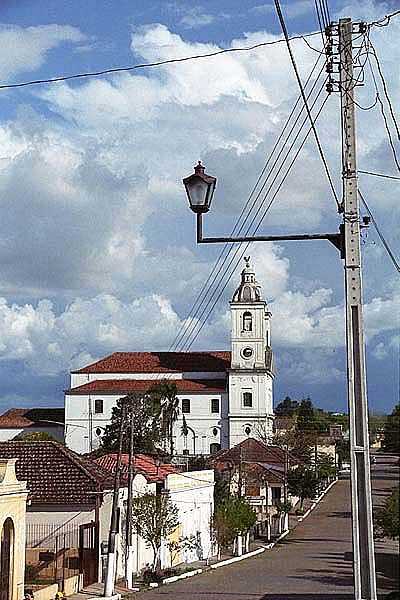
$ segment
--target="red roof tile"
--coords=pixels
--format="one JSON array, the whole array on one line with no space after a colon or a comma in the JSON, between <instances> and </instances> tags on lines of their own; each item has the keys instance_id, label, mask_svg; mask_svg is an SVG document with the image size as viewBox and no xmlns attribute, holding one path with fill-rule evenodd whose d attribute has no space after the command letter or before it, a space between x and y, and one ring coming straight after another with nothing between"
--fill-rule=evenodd
<instances>
[{"instance_id":1,"label":"red roof tile","mask_svg":"<svg viewBox=\"0 0 400 600\"><path fill-rule=\"evenodd\" d=\"M157 459L151 456L142 454L136 454L133 458L134 473L140 473L146 477L147 481L151 482L164 481L167 475L180 472L177 468L170 464L161 464L157 465ZM104 469L114 474L117 462L117 454L112 453L100 457L96 459L96 463L100 465ZM129 454L122 454L121 459L122 467L121 471L122 479L126 481L128 473L129 461Z\"/></svg>"},{"instance_id":2,"label":"red roof tile","mask_svg":"<svg viewBox=\"0 0 400 600\"><path fill-rule=\"evenodd\" d=\"M92 364L73 372L74 373L145 373L155 372L157 373L168 372L223 372L230 368L230 352L226 351L205 351L203 352L116 352Z\"/></svg>"},{"instance_id":3,"label":"red roof tile","mask_svg":"<svg viewBox=\"0 0 400 600\"><path fill-rule=\"evenodd\" d=\"M134 391L143 392L149 391L157 382L156 380L144 380L118 379L116 380L97 380L81 385L66 391L69 394L85 394L90 393L113 394L127 394ZM211 392L220 393L226 391L226 383L225 379L213 380L172 380L168 379L168 382L176 385L178 392L203 393Z\"/></svg>"},{"instance_id":4,"label":"red roof tile","mask_svg":"<svg viewBox=\"0 0 400 600\"><path fill-rule=\"evenodd\" d=\"M28 442L23 441L0 442L0 458L17 458L16 469L17 479L27 481L30 498L33 504L94 505L95 494L102 489L112 489L113 483L109 473L94 461L81 457L57 442L49 441Z\"/></svg>"},{"instance_id":5,"label":"red roof tile","mask_svg":"<svg viewBox=\"0 0 400 600\"><path fill-rule=\"evenodd\" d=\"M285 461L285 451L277 446L267 445L253 438L249 438L229 449L220 451L209 459L218 469L218 465L223 465L229 463L238 464L242 461L258 463L262 464L267 468L279 465L283 465ZM289 453L288 456L290 466L300 463L294 456Z\"/></svg>"},{"instance_id":6,"label":"red roof tile","mask_svg":"<svg viewBox=\"0 0 400 600\"><path fill-rule=\"evenodd\" d=\"M62 423L64 422L64 408L44 408L14 408L10 409L0 416L0 428L22 428L36 426L48 426L52 424L51 422Z\"/></svg>"}]
</instances>

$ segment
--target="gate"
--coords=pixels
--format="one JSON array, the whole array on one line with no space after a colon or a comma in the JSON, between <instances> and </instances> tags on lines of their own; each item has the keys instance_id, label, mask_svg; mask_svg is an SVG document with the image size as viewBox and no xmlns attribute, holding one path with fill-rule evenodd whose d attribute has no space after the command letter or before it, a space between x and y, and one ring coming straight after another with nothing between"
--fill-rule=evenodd
<instances>
[{"instance_id":1,"label":"gate","mask_svg":"<svg viewBox=\"0 0 400 600\"><path fill-rule=\"evenodd\" d=\"M94 522L84 524L79 526L79 547L80 567L80 571L83 575L83 588L98 581L98 527L95 522Z\"/></svg>"}]
</instances>

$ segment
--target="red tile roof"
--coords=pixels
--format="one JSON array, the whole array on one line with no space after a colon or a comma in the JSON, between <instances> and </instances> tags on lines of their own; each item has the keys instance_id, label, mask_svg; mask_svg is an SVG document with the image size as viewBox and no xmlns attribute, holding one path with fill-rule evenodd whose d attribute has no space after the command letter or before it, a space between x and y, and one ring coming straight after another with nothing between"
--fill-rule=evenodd
<instances>
[{"instance_id":1,"label":"red tile roof","mask_svg":"<svg viewBox=\"0 0 400 600\"><path fill-rule=\"evenodd\" d=\"M35 426L36 427L49 427L53 422L60 423L64 423L64 408L44 408L14 408L10 409L0 416L0 428L22 428Z\"/></svg>"},{"instance_id":2,"label":"red tile roof","mask_svg":"<svg viewBox=\"0 0 400 600\"><path fill-rule=\"evenodd\" d=\"M105 489L113 489L113 479L108 472L94 461L81 457L57 442L49 441L28 442L24 441L0 442L0 458L17 458L16 469L17 479L27 481L29 494L32 504L81 505L94 505L96 492Z\"/></svg>"},{"instance_id":3,"label":"red tile roof","mask_svg":"<svg viewBox=\"0 0 400 600\"><path fill-rule=\"evenodd\" d=\"M67 394L85 394L90 393L113 394L127 394L134 391L143 392L149 391L158 381L154 380L109 379L111 380L96 380L76 387L66 391ZM223 393L226 389L226 383L225 379L213 380L172 380L168 379L168 382L177 386L178 393L184 392L191 393Z\"/></svg>"},{"instance_id":4,"label":"red tile roof","mask_svg":"<svg viewBox=\"0 0 400 600\"><path fill-rule=\"evenodd\" d=\"M164 481L167 475L180 472L177 468L170 464L157 464L157 459L151 456L142 454L136 454L133 458L134 473L140 473L145 476L148 482L153 482ZM100 465L100 466L114 475L117 462L117 454L112 453L100 457L96 459L96 463ZM122 454L121 459L122 467L121 471L122 479L126 481L128 473L129 461L129 454Z\"/></svg>"},{"instance_id":5,"label":"red tile roof","mask_svg":"<svg viewBox=\"0 0 400 600\"><path fill-rule=\"evenodd\" d=\"M148 373L153 372L157 373L170 372L225 372L230 366L231 353L227 351L204 351L202 352L116 352L92 364L72 372L76 373Z\"/></svg>"},{"instance_id":6,"label":"red tile roof","mask_svg":"<svg viewBox=\"0 0 400 600\"><path fill-rule=\"evenodd\" d=\"M210 458L210 461L218 468L230 463L235 465L240 463L240 461L259 463L268 468L270 467L275 468L285 464L285 451L277 446L267 445L253 438L249 438L229 449L220 451ZM292 465L298 464L300 462L288 452L289 464Z\"/></svg>"}]
</instances>

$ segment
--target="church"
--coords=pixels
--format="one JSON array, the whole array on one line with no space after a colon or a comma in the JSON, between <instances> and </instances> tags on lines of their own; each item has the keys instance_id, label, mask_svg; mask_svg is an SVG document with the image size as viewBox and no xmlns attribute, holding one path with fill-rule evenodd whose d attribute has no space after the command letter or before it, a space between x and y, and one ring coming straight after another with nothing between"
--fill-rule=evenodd
<instances>
[{"instance_id":1,"label":"church","mask_svg":"<svg viewBox=\"0 0 400 600\"><path fill-rule=\"evenodd\" d=\"M71 372L70 387L65 393L65 442L68 447L80 453L90 452L99 446L104 429L111 419L112 410L118 399L132 392L146 392L158 380L166 379L176 385L179 402L179 417L174 426L174 447L177 454L212 454L221 449L229 448L249 437L257 437L257 431L262 431L272 435L273 421L273 384L274 374L271 344L271 314L247 257L241 275L241 281L230 302L231 316L231 351L173 352L116 352L92 364ZM182 433L183 417L187 425L187 436Z\"/></svg>"}]
</instances>

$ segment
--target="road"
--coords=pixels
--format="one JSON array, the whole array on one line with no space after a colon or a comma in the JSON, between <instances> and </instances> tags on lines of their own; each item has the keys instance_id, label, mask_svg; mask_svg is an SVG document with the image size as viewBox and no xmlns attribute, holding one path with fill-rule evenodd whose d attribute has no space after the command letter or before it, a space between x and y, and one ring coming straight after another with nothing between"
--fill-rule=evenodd
<instances>
[{"instance_id":1,"label":"road","mask_svg":"<svg viewBox=\"0 0 400 600\"><path fill-rule=\"evenodd\" d=\"M350 491L349 480L340 480L324 498L314 512L303 522L280 544L273 549L253 558L162 587L135 595L136 599L151 600L177 599L212 600L311 600L336 599L350 600L353 596L351 549ZM398 484L399 469L395 465L396 457L378 455L377 462L372 469L372 478L374 493L374 503L381 503L390 490ZM395 544L379 542L376 549L379 592L384 595L394 588L393 578L387 577L396 562Z\"/></svg>"}]
</instances>

